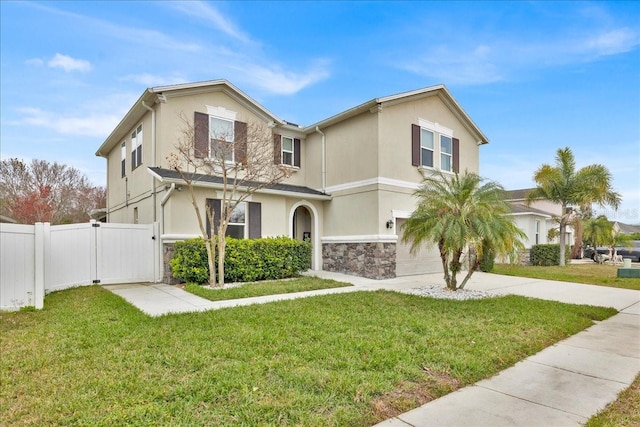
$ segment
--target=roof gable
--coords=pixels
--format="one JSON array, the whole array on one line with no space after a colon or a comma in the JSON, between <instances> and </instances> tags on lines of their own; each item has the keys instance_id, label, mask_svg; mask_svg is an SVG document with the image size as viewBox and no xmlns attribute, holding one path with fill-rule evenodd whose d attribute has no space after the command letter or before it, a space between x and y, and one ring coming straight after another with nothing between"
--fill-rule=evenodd
<instances>
[{"instance_id":1,"label":"roof gable","mask_svg":"<svg viewBox=\"0 0 640 427\"><path fill-rule=\"evenodd\" d=\"M453 97L444 85L433 86L397 94L373 99L357 106L304 128L305 133L310 133L315 132L316 128L323 128L343 121L367 111L387 105L393 105L431 96L438 96L442 101L471 134L475 136L479 145L489 143L488 139Z\"/></svg>"},{"instance_id":2,"label":"roof gable","mask_svg":"<svg viewBox=\"0 0 640 427\"><path fill-rule=\"evenodd\" d=\"M149 112L149 108L157 104L165 103L168 98L179 96L187 96L192 94L218 92L222 92L241 104L258 116L282 126L292 126L285 121L281 119L229 82L223 79L209 81L161 86L147 88L98 149L95 155L106 157L110 151L120 143L122 138L126 137L127 132L134 126Z\"/></svg>"}]
</instances>

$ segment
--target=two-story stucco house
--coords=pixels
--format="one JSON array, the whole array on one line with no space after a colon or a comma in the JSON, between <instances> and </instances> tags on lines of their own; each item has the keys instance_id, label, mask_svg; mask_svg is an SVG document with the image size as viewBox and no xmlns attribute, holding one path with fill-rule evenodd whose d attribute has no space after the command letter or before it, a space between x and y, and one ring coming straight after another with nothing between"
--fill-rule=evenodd
<instances>
[{"instance_id":1,"label":"two-story stucco house","mask_svg":"<svg viewBox=\"0 0 640 427\"><path fill-rule=\"evenodd\" d=\"M441 270L440 261L436 251L427 249L412 257L408 245L401 243L398 234L403 222L415 208L417 202L412 195L424 177L436 170L452 173L463 171L479 172L479 147L489 141L455 100L445 86L441 85L374 99L309 126L294 125L276 116L226 80L156 87L146 90L96 152L107 160L107 209L109 222L159 222L166 259L175 241L196 236L200 233L187 191L180 191L182 182L177 172L169 169L165 158L173 151L181 132L181 117L218 129L241 130L248 121L268 123L273 133L274 161L286 164L294 172L281 184L257 192L241 207L243 214L230 230L234 237L247 238L287 235L297 239L310 238L313 246L312 268L342 272L374 278L383 278ZM199 180L199 196L202 209L220 198L220 180L212 176Z\"/></svg>"}]
</instances>

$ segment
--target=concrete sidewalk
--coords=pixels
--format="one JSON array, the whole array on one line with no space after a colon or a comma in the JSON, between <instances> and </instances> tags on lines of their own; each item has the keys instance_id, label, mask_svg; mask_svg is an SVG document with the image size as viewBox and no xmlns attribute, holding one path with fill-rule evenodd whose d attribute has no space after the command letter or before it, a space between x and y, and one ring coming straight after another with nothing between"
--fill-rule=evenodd
<instances>
[{"instance_id":1,"label":"concrete sidewalk","mask_svg":"<svg viewBox=\"0 0 640 427\"><path fill-rule=\"evenodd\" d=\"M476 272L466 288L488 291L501 295L512 294L576 304L586 304L616 308L620 313L587 329L524 360L492 377L442 397L377 425L381 427L438 426L579 426L616 398L618 393L629 386L640 371L640 291L499 275ZM353 284L350 287L214 302L193 295L177 287L161 284L107 285L103 286L119 295L149 315L201 311L320 295L358 291L399 290L443 283L442 275L438 273L381 280L377 280L321 271L307 274Z\"/></svg>"}]
</instances>

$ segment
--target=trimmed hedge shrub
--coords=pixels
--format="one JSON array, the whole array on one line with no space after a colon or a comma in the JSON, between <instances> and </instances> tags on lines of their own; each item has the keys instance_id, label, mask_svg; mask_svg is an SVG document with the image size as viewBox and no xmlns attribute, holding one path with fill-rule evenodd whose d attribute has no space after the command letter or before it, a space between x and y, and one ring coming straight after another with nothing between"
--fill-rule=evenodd
<instances>
[{"instance_id":1,"label":"trimmed hedge shrub","mask_svg":"<svg viewBox=\"0 0 640 427\"><path fill-rule=\"evenodd\" d=\"M491 272L493 269L496 255L495 251L487 241L483 241L481 258L479 264L479 270L483 272Z\"/></svg>"},{"instance_id":2,"label":"trimmed hedge shrub","mask_svg":"<svg viewBox=\"0 0 640 427\"><path fill-rule=\"evenodd\" d=\"M201 283L208 283L209 279L209 272L206 247L203 238L196 238L183 241L177 241L174 245L174 254L169 263L174 277L184 282Z\"/></svg>"},{"instance_id":3,"label":"trimmed hedge shrub","mask_svg":"<svg viewBox=\"0 0 640 427\"><path fill-rule=\"evenodd\" d=\"M235 239L227 237L225 260L225 282L243 282L265 280L275 280L294 276L310 268L312 252L311 244L286 237L282 237L255 239ZM207 283L209 278L205 243L202 237L181 242L176 242L174 256L170 263L174 277L184 282ZM218 255L216 251L216 266L218 261Z\"/></svg>"},{"instance_id":4,"label":"trimmed hedge shrub","mask_svg":"<svg viewBox=\"0 0 640 427\"><path fill-rule=\"evenodd\" d=\"M539 244L537 245L533 245L530 252L530 264L536 266L552 266L560 264L560 244ZM566 244L565 257L565 264L569 264L570 247Z\"/></svg>"}]
</instances>

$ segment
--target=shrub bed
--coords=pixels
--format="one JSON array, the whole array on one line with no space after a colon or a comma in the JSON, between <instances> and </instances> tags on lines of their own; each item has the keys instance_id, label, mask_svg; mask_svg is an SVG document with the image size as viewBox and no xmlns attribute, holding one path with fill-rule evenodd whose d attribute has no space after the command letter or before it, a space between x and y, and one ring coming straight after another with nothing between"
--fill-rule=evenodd
<instances>
[{"instance_id":1,"label":"shrub bed","mask_svg":"<svg viewBox=\"0 0 640 427\"><path fill-rule=\"evenodd\" d=\"M537 266L552 266L560 264L560 244L539 244L537 245L533 245L530 252L530 264ZM566 244L565 255L565 264L569 264L570 247Z\"/></svg>"},{"instance_id":2,"label":"shrub bed","mask_svg":"<svg viewBox=\"0 0 640 427\"><path fill-rule=\"evenodd\" d=\"M294 276L311 267L311 244L286 237L280 237L256 239L235 239L227 237L225 260L225 282L242 282L264 280L276 280ZM175 254L170 263L173 276L181 281L202 284L208 282L209 274L205 241L201 238L197 238L175 243ZM216 252L215 264L217 270L218 253Z\"/></svg>"}]
</instances>

